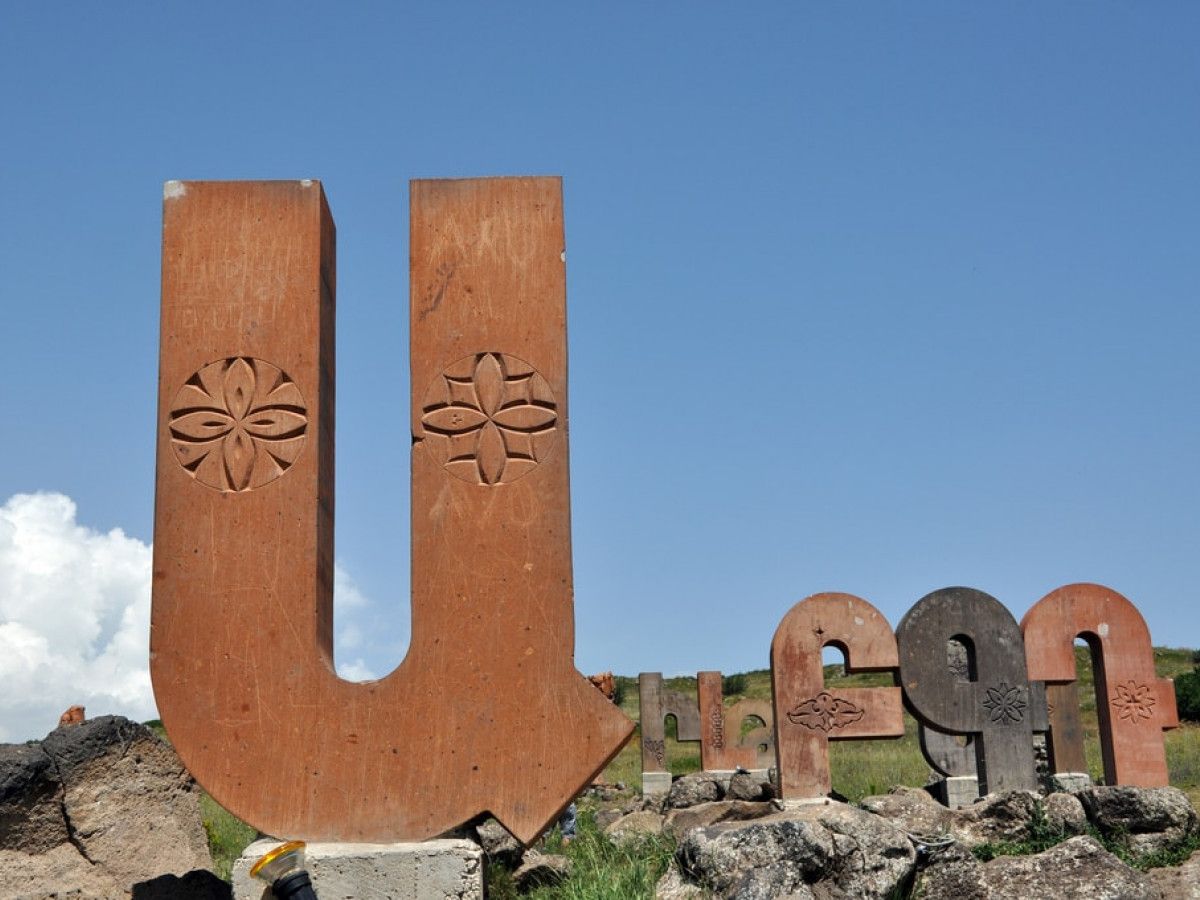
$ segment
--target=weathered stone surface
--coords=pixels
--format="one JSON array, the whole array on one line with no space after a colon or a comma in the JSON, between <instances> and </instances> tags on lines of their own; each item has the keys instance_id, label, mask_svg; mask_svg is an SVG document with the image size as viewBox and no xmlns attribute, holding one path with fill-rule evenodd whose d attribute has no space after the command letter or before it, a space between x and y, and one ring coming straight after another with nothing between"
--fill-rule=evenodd
<instances>
[{"instance_id":1,"label":"weathered stone surface","mask_svg":"<svg viewBox=\"0 0 1200 900\"><path fill-rule=\"evenodd\" d=\"M957 848L938 856L919 875L913 893L924 900L1030 900L1034 898L1055 898L1059 900L1158 900L1159 893L1148 878L1125 865L1091 837L1078 836L1036 855L999 857L985 864L975 861L965 849Z\"/></svg>"},{"instance_id":2,"label":"weathered stone surface","mask_svg":"<svg viewBox=\"0 0 1200 900\"><path fill-rule=\"evenodd\" d=\"M1139 854L1157 851L1186 838L1200 830L1200 820L1186 795L1178 789L1169 787L1141 788L1118 786L1097 786L1082 790L1077 793L1089 820L1104 834L1127 840L1130 849Z\"/></svg>"},{"instance_id":3,"label":"weathered stone surface","mask_svg":"<svg viewBox=\"0 0 1200 900\"><path fill-rule=\"evenodd\" d=\"M672 862L666 873L657 882L654 896L655 900L705 900L705 890L687 881L680 872L676 864Z\"/></svg>"},{"instance_id":4,"label":"weathered stone surface","mask_svg":"<svg viewBox=\"0 0 1200 900\"><path fill-rule=\"evenodd\" d=\"M166 874L180 874L211 866L206 836L200 819L196 786L170 747L145 727L120 717L106 716L56 729L41 744L0 748L0 819L4 844L0 854L0 896L39 896L76 891L82 896L127 896L132 885Z\"/></svg>"},{"instance_id":5,"label":"weathered stone surface","mask_svg":"<svg viewBox=\"0 0 1200 900\"><path fill-rule=\"evenodd\" d=\"M972 588L952 586L926 595L907 612L895 630L906 706L923 724L939 731L973 735L981 793L986 793L1037 788L1032 742L1034 718L1031 693L1020 627L1007 609L993 597ZM963 681L947 667L947 641L957 640L967 648L975 681Z\"/></svg>"},{"instance_id":6,"label":"weathered stone surface","mask_svg":"<svg viewBox=\"0 0 1200 900\"><path fill-rule=\"evenodd\" d=\"M962 844L954 843L934 851L926 863L919 869L914 884L913 895L925 900L986 900L989 896L982 875L982 863Z\"/></svg>"},{"instance_id":7,"label":"weathered stone surface","mask_svg":"<svg viewBox=\"0 0 1200 900\"><path fill-rule=\"evenodd\" d=\"M1029 838L1029 827L1040 799L1034 792L1016 791L986 796L974 805L955 811L942 806L924 790L901 787L888 794L864 798L861 805L864 809L883 817L905 831L923 836L948 835L969 847L992 842L1020 841Z\"/></svg>"},{"instance_id":8,"label":"weathered stone surface","mask_svg":"<svg viewBox=\"0 0 1200 900\"><path fill-rule=\"evenodd\" d=\"M761 818L773 814L778 810L772 802L752 802L726 799L668 811L663 822L662 829L679 839L690 830L727 821L743 821Z\"/></svg>"},{"instance_id":9,"label":"weathered stone surface","mask_svg":"<svg viewBox=\"0 0 1200 900\"><path fill-rule=\"evenodd\" d=\"M1088 821L1086 813L1080 800L1071 793L1052 793L1043 799L1043 809L1048 826L1071 835L1083 834L1087 831Z\"/></svg>"},{"instance_id":10,"label":"weathered stone surface","mask_svg":"<svg viewBox=\"0 0 1200 900\"><path fill-rule=\"evenodd\" d=\"M594 815L594 820L596 825L599 829L603 830L617 821L623 816L635 810L626 810L614 808L598 809Z\"/></svg>"},{"instance_id":11,"label":"weathered stone surface","mask_svg":"<svg viewBox=\"0 0 1200 900\"><path fill-rule=\"evenodd\" d=\"M1161 893L1163 900L1200 900L1200 849L1181 865L1177 867L1165 867L1149 869L1146 874Z\"/></svg>"},{"instance_id":12,"label":"weathered stone surface","mask_svg":"<svg viewBox=\"0 0 1200 900\"><path fill-rule=\"evenodd\" d=\"M61 805L62 784L51 758L43 750L40 744L26 745L0 745L0 849L14 849L29 853L42 853L68 841L68 832Z\"/></svg>"},{"instance_id":13,"label":"weathered stone surface","mask_svg":"<svg viewBox=\"0 0 1200 900\"><path fill-rule=\"evenodd\" d=\"M665 803L665 808L683 808L722 799L724 793L720 779L706 773L694 773L675 779L667 795Z\"/></svg>"},{"instance_id":14,"label":"weathered stone surface","mask_svg":"<svg viewBox=\"0 0 1200 900\"><path fill-rule=\"evenodd\" d=\"M719 898L824 897L887 898L909 879L915 864L915 850L906 835L878 817L838 802L789 810L749 822L728 822L689 831L681 840L676 858L689 882L706 886Z\"/></svg>"},{"instance_id":15,"label":"weathered stone surface","mask_svg":"<svg viewBox=\"0 0 1200 900\"><path fill-rule=\"evenodd\" d=\"M886 794L864 797L860 804L865 809L890 821L898 827L911 833L928 836L950 833L956 820L955 812L938 803L925 789L897 786Z\"/></svg>"},{"instance_id":16,"label":"weathered stone surface","mask_svg":"<svg viewBox=\"0 0 1200 900\"><path fill-rule=\"evenodd\" d=\"M1098 724L1107 785L1167 786L1168 776L1162 730L1179 726L1173 681L1156 675L1149 629L1135 606L1121 594L1098 584L1071 584L1060 588L1040 599L1021 620L1031 679L1070 684L1076 680L1074 642L1077 637L1085 638L1092 650L1096 680ZM1059 720L1065 713L1061 706L1055 710L1051 745L1054 771L1082 771L1082 731ZM1058 694L1061 703L1070 702L1066 694Z\"/></svg>"},{"instance_id":17,"label":"weathered stone surface","mask_svg":"<svg viewBox=\"0 0 1200 900\"><path fill-rule=\"evenodd\" d=\"M613 840L617 842L646 835L659 834L663 831L664 816L652 811L635 811L621 817L604 829L605 833Z\"/></svg>"},{"instance_id":18,"label":"weathered stone surface","mask_svg":"<svg viewBox=\"0 0 1200 900\"><path fill-rule=\"evenodd\" d=\"M809 596L792 607L779 623L772 640L771 657L779 796L786 800L822 797L830 794L831 784L827 741L872 738L898 738L904 734L900 687L825 689L821 649L829 645L842 647L847 656L847 673L896 670L898 664L896 640L885 617L867 601L849 594L826 593Z\"/></svg>"},{"instance_id":19,"label":"weathered stone surface","mask_svg":"<svg viewBox=\"0 0 1200 900\"><path fill-rule=\"evenodd\" d=\"M310 875L315 893L323 900L367 900L371 898L391 897L418 900L433 898L440 900L483 900L483 855L479 846L470 840L439 839L421 842L382 844L345 843L309 843L305 849L305 868ZM261 882L249 877L250 867L264 854L279 845L275 840L262 840L248 846L233 867L233 892L235 900L265 900L272 896Z\"/></svg>"},{"instance_id":20,"label":"weathered stone surface","mask_svg":"<svg viewBox=\"0 0 1200 900\"><path fill-rule=\"evenodd\" d=\"M754 802L770 799L773 795L770 781L762 777L746 772L738 772L732 776L725 791L725 800L740 800Z\"/></svg>"},{"instance_id":21,"label":"weathered stone surface","mask_svg":"<svg viewBox=\"0 0 1200 900\"><path fill-rule=\"evenodd\" d=\"M489 817L475 826L475 836L486 857L511 869L518 865L524 852L524 846L494 818Z\"/></svg>"},{"instance_id":22,"label":"weathered stone surface","mask_svg":"<svg viewBox=\"0 0 1200 900\"><path fill-rule=\"evenodd\" d=\"M127 885L166 873L177 874L212 866L206 835L200 818L196 785L170 746L142 725L114 716L105 716L52 732L41 745L54 760L64 784L64 806L74 841L87 858Z\"/></svg>"},{"instance_id":23,"label":"weathered stone surface","mask_svg":"<svg viewBox=\"0 0 1200 900\"><path fill-rule=\"evenodd\" d=\"M537 887L557 885L570 876L572 863L568 857L554 854L545 854L532 851L527 853L521 865L513 874L513 880L519 890L523 892L530 891Z\"/></svg>"},{"instance_id":24,"label":"weathered stone surface","mask_svg":"<svg viewBox=\"0 0 1200 900\"><path fill-rule=\"evenodd\" d=\"M412 631L407 656L389 676L365 684L343 681L332 668L335 229L321 186L315 182L173 182L164 199L163 258L151 668L161 718L187 767L222 805L262 831L320 842L421 840L444 833L488 810L524 843L534 840L611 759L634 726L575 669L570 531L565 275L561 180L553 177L415 181L410 188L410 443L397 452L396 470L412 469ZM395 378L384 377L377 403L396 407Z\"/></svg>"}]
</instances>

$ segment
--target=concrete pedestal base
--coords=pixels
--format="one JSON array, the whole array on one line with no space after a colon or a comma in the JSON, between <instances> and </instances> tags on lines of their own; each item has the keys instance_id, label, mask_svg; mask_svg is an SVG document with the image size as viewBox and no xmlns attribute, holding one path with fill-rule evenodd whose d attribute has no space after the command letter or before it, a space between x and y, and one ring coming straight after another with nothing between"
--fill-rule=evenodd
<instances>
[{"instance_id":1,"label":"concrete pedestal base","mask_svg":"<svg viewBox=\"0 0 1200 900\"><path fill-rule=\"evenodd\" d=\"M465 840L434 840L418 843L368 844L312 843L306 847L305 865L317 894L323 898L369 898L373 900L425 900L431 898L450 900L483 900L483 855L480 846ZM233 893L235 900L266 900L275 896L267 885L249 877L249 869L258 859L281 842L273 840L262 840L249 845L235 864L233 871Z\"/></svg>"},{"instance_id":2,"label":"concrete pedestal base","mask_svg":"<svg viewBox=\"0 0 1200 900\"><path fill-rule=\"evenodd\" d=\"M973 804L980 798L978 778L971 776L953 776L944 779L933 786L933 794L942 803L951 809L959 809Z\"/></svg>"},{"instance_id":3,"label":"concrete pedestal base","mask_svg":"<svg viewBox=\"0 0 1200 900\"><path fill-rule=\"evenodd\" d=\"M1058 792L1072 792L1093 786L1089 773L1055 773L1050 776L1050 783L1053 789Z\"/></svg>"},{"instance_id":4,"label":"concrete pedestal base","mask_svg":"<svg viewBox=\"0 0 1200 900\"><path fill-rule=\"evenodd\" d=\"M642 772L642 793L644 797L655 796L664 796L669 792L672 781L672 776L670 772Z\"/></svg>"}]
</instances>

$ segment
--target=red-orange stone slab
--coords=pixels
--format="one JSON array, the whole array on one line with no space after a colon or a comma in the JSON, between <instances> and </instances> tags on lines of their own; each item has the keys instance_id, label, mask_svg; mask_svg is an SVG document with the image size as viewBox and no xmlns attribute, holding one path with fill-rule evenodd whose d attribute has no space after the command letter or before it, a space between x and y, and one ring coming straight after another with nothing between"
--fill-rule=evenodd
<instances>
[{"instance_id":1,"label":"red-orange stone slab","mask_svg":"<svg viewBox=\"0 0 1200 900\"><path fill-rule=\"evenodd\" d=\"M768 769L776 764L773 707L769 701L743 698L725 708L726 732L727 740L733 740L736 748L749 751L751 761L746 767L752 769Z\"/></svg>"},{"instance_id":2,"label":"red-orange stone slab","mask_svg":"<svg viewBox=\"0 0 1200 900\"><path fill-rule=\"evenodd\" d=\"M429 839L487 810L523 841L532 841L623 745L634 726L574 669L568 483L564 249L560 180L552 178L420 182L412 184L411 295L413 615L410 651L397 669L381 680L360 684L339 680L332 665L334 313L334 226L318 182L169 183L164 204L163 287L151 669L161 717L183 762L219 803L266 834L312 841L388 841ZM399 385L398 367L379 360L384 384ZM380 397L381 410L398 402L394 389Z\"/></svg>"},{"instance_id":3,"label":"red-orange stone slab","mask_svg":"<svg viewBox=\"0 0 1200 900\"><path fill-rule=\"evenodd\" d=\"M1082 583L1063 586L1044 597L1029 610L1021 621L1030 677L1066 685L1076 680L1074 638L1083 637L1092 649L1097 711L1106 784L1148 787L1169 785L1162 731L1179 726L1173 681L1156 675L1150 634L1143 618L1134 605L1122 595L1102 585ZM1062 712L1057 709L1050 715L1053 736L1056 715ZM1055 756L1055 771L1062 771L1061 761Z\"/></svg>"},{"instance_id":4,"label":"red-orange stone slab","mask_svg":"<svg viewBox=\"0 0 1200 900\"><path fill-rule=\"evenodd\" d=\"M895 637L884 616L868 602L850 594L824 593L808 597L792 607L780 623L772 640L771 665L775 712L776 751L781 798L801 799L827 796L832 787L828 755L828 741L870 738L896 738L904 736L901 688L825 688L821 649L833 645L845 654L847 673L897 670L899 662Z\"/></svg>"},{"instance_id":5,"label":"red-orange stone slab","mask_svg":"<svg viewBox=\"0 0 1200 900\"><path fill-rule=\"evenodd\" d=\"M739 767L750 768L755 767L755 755L752 749L740 747L738 743L741 719L735 720L728 716L723 699L722 677L720 671L704 671L697 674L697 680L701 722L701 766L704 771L732 770Z\"/></svg>"}]
</instances>

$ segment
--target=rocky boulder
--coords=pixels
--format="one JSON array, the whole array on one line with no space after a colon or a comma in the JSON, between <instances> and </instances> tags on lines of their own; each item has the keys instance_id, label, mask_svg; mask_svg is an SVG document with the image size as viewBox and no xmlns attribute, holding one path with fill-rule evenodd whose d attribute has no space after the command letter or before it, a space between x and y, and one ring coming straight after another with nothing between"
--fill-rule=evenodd
<instances>
[{"instance_id":1,"label":"rocky boulder","mask_svg":"<svg viewBox=\"0 0 1200 900\"><path fill-rule=\"evenodd\" d=\"M1056 900L1159 900L1160 895L1150 878L1128 867L1089 836L1077 836L1036 855L998 857L986 863L979 862L964 847L956 846L936 855L918 877L913 893L925 900L1027 900L1031 898L1052 897Z\"/></svg>"},{"instance_id":2,"label":"rocky boulder","mask_svg":"<svg viewBox=\"0 0 1200 900\"><path fill-rule=\"evenodd\" d=\"M1077 835L1086 833L1088 826L1088 820L1082 803L1075 795L1067 793L1052 793L1043 800L1043 807L1046 825L1052 830L1056 830L1068 835Z\"/></svg>"},{"instance_id":3,"label":"rocky boulder","mask_svg":"<svg viewBox=\"0 0 1200 900\"><path fill-rule=\"evenodd\" d=\"M970 806L957 810L947 809L923 789L897 787L890 794L867 797L861 802L863 808L888 820L903 831L922 837L948 836L970 848L989 843L1018 842L1029 839L1031 826L1037 816L1043 800L1034 792L1016 791L988 795ZM1055 801L1054 810L1057 821L1078 823L1078 811L1068 801ZM1043 805L1040 810L1050 818Z\"/></svg>"},{"instance_id":4,"label":"rocky boulder","mask_svg":"<svg viewBox=\"0 0 1200 900\"><path fill-rule=\"evenodd\" d=\"M513 874L513 880L519 891L528 892L536 888L557 885L569 877L572 865L571 860L565 856L553 854L545 854L535 851L529 851L520 866Z\"/></svg>"},{"instance_id":5,"label":"rocky boulder","mask_svg":"<svg viewBox=\"0 0 1200 900\"><path fill-rule=\"evenodd\" d=\"M1200 900L1200 849L1194 853L1181 866L1155 868L1148 870L1146 874L1162 894L1163 900Z\"/></svg>"},{"instance_id":6,"label":"rocky boulder","mask_svg":"<svg viewBox=\"0 0 1200 900\"><path fill-rule=\"evenodd\" d=\"M666 797L664 806L668 809L683 808L723 799L724 791L721 780L708 773L695 773L676 778L673 782Z\"/></svg>"},{"instance_id":7,"label":"rocky boulder","mask_svg":"<svg viewBox=\"0 0 1200 900\"><path fill-rule=\"evenodd\" d=\"M661 834L663 827L663 816L652 811L646 810L632 812L623 816L603 829L605 834L616 843L620 843L631 840L636 840L645 836Z\"/></svg>"},{"instance_id":8,"label":"rocky boulder","mask_svg":"<svg viewBox=\"0 0 1200 900\"><path fill-rule=\"evenodd\" d=\"M1076 795L1082 803L1088 818L1105 836L1125 841L1133 852L1143 854L1157 851L1183 841L1200 831L1200 819L1185 794L1175 787L1141 788L1118 786L1099 786L1079 790Z\"/></svg>"},{"instance_id":9,"label":"rocky boulder","mask_svg":"<svg viewBox=\"0 0 1200 900\"><path fill-rule=\"evenodd\" d=\"M740 770L732 776L724 794L724 799L754 802L769 800L775 795L770 780Z\"/></svg>"},{"instance_id":10,"label":"rocky boulder","mask_svg":"<svg viewBox=\"0 0 1200 900\"><path fill-rule=\"evenodd\" d=\"M75 892L82 897L128 897L134 885L168 874L179 875L212 866L198 804L198 789L170 746L144 727L120 717L106 716L58 728L39 744L0 746L0 896L47 896Z\"/></svg>"},{"instance_id":11,"label":"rocky boulder","mask_svg":"<svg viewBox=\"0 0 1200 900\"><path fill-rule=\"evenodd\" d=\"M502 865L510 869L515 869L520 863L524 853L524 847L496 818L488 817L474 825L474 839L479 844L488 860Z\"/></svg>"},{"instance_id":12,"label":"rocky boulder","mask_svg":"<svg viewBox=\"0 0 1200 900\"><path fill-rule=\"evenodd\" d=\"M706 888L721 900L764 900L768 898L821 896L825 897L884 898L891 896L910 878L915 866L915 850L906 835L877 816L838 802L789 809L747 822L726 822L686 832L679 845L675 859L685 883L671 885L676 894L688 885Z\"/></svg>"},{"instance_id":13,"label":"rocky boulder","mask_svg":"<svg viewBox=\"0 0 1200 900\"><path fill-rule=\"evenodd\" d=\"M728 821L745 821L764 817L778 811L776 806L769 802L752 802L726 799L722 801L715 801L686 808L669 810L662 824L662 830L678 839L691 830Z\"/></svg>"}]
</instances>

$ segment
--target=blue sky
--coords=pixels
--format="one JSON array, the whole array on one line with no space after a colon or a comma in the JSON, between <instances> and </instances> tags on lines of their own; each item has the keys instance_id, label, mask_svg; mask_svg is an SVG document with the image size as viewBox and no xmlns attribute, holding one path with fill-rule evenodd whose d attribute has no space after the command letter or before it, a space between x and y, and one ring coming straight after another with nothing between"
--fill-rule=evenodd
<instances>
[{"instance_id":1,"label":"blue sky","mask_svg":"<svg viewBox=\"0 0 1200 900\"><path fill-rule=\"evenodd\" d=\"M54 491L74 500L79 527L152 541L161 193L165 179L320 178L338 224L337 557L357 599L343 610L355 662L381 676L402 658L408 623L407 191L410 178L561 173L566 205L577 662L585 672L765 668L772 631L791 604L817 590L849 590L877 605L893 624L924 593L957 583L988 590L1019 616L1047 591L1074 580L1102 581L1142 608L1157 643L1199 646L1200 420L1196 413L1200 206L1200 6L1115 3L607 4L589 11L563 4L5 4L0 12L0 265L2 290L0 497ZM80 653L95 653L116 631L103 623ZM45 602L71 615L71 592Z\"/></svg>"}]
</instances>

